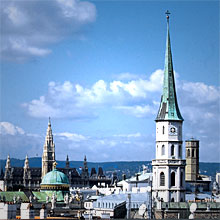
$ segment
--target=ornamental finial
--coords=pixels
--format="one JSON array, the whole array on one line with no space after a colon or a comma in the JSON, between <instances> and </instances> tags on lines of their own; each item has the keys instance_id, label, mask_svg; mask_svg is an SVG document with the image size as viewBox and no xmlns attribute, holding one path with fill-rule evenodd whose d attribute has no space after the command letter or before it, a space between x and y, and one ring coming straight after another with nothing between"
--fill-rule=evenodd
<instances>
[{"instance_id":1,"label":"ornamental finial","mask_svg":"<svg viewBox=\"0 0 220 220\"><path fill-rule=\"evenodd\" d=\"M167 22L169 22L169 15L171 14L168 9L165 13L166 14Z\"/></svg>"},{"instance_id":2,"label":"ornamental finial","mask_svg":"<svg viewBox=\"0 0 220 220\"><path fill-rule=\"evenodd\" d=\"M53 170L55 170L58 163L55 161L53 164Z\"/></svg>"}]
</instances>

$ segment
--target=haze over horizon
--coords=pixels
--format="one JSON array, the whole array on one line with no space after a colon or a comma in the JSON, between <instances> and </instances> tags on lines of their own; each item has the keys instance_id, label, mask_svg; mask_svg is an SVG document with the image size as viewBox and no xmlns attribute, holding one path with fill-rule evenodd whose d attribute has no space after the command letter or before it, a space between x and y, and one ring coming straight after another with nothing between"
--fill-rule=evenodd
<instances>
[{"instance_id":1,"label":"haze over horizon","mask_svg":"<svg viewBox=\"0 0 220 220\"><path fill-rule=\"evenodd\" d=\"M165 12L168 8L171 13L170 18L170 27L171 43L179 108L184 119L183 128L183 141L192 137L200 140L200 162L220 162L220 141L219 137L220 129L219 117L220 113L219 38L219 1L187 1L183 2L165 1L81 1L72 0L66 1L59 0L49 1L34 0L30 1L20 1L10 0L1 2L0 11L1 21L1 54L0 59L1 67L0 159L5 159L9 153L12 158L24 159L26 154L30 157L41 156L49 117L51 117L57 160L65 160L68 153L70 161L82 161L85 154L89 162L112 161L150 161L155 158L155 120L159 105L162 92L163 72L166 41L166 19Z\"/></svg>"}]
</instances>

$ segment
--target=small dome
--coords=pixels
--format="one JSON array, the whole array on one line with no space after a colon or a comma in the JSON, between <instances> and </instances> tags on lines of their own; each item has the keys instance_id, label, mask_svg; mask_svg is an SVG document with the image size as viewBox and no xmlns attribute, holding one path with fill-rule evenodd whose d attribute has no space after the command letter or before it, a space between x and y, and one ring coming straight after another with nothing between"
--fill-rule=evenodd
<instances>
[{"instance_id":1,"label":"small dome","mask_svg":"<svg viewBox=\"0 0 220 220\"><path fill-rule=\"evenodd\" d=\"M42 181L41 184L41 189L57 189L62 189L69 188L69 182L68 178L65 174L61 172L56 169L55 169L50 172L49 172L44 176Z\"/></svg>"}]
</instances>

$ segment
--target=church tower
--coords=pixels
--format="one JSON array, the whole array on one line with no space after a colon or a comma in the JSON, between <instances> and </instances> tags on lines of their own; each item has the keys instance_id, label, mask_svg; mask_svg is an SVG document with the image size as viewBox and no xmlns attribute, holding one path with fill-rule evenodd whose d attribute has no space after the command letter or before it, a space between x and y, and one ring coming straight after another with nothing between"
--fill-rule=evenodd
<instances>
[{"instance_id":1,"label":"church tower","mask_svg":"<svg viewBox=\"0 0 220 220\"><path fill-rule=\"evenodd\" d=\"M45 140L45 143L43 148L42 163L42 178L43 178L45 174L51 171L52 171L53 167L53 163L55 162L55 145L53 141L53 137L52 132L50 118L49 119L48 125L47 132Z\"/></svg>"},{"instance_id":2,"label":"church tower","mask_svg":"<svg viewBox=\"0 0 220 220\"><path fill-rule=\"evenodd\" d=\"M152 161L153 171L153 197L156 201L161 200L165 202L176 202L185 201L185 160L182 159L182 128L183 120L178 106L175 85L173 66L172 59L170 38L169 29L169 13L167 10L167 37L166 44L165 65L164 72L163 91L160 105L156 120L156 159Z\"/></svg>"},{"instance_id":3,"label":"church tower","mask_svg":"<svg viewBox=\"0 0 220 220\"><path fill-rule=\"evenodd\" d=\"M185 173L186 177L186 181L191 181L193 182L197 180L198 179L199 171L199 140L196 140L192 138L192 139L187 140L185 141L186 145L186 168Z\"/></svg>"},{"instance_id":4,"label":"church tower","mask_svg":"<svg viewBox=\"0 0 220 220\"><path fill-rule=\"evenodd\" d=\"M88 169L87 160L86 156L84 156L84 160L83 165L81 176L83 179L88 179L89 175Z\"/></svg>"}]
</instances>

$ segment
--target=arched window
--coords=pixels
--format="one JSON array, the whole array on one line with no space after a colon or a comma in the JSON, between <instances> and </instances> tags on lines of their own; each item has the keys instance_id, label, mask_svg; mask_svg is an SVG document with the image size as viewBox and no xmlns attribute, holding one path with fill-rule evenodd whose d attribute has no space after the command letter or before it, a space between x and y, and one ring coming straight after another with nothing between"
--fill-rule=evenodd
<instances>
[{"instance_id":1,"label":"arched window","mask_svg":"<svg viewBox=\"0 0 220 220\"><path fill-rule=\"evenodd\" d=\"M180 181L180 185L182 188L183 184L183 172L181 172Z\"/></svg>"},{"instance_id":2,"label":"arched window","mask_svg":"<svg viewBox=\"0 0 220 220\"><path fill-rule=\"evenodd\" d=\"M165 127L163 126L162 130L162 134L165 134Z\"/></svg>"},{"instance_id":3,"label":"arched window","mask_svg":"<svg viewBox=\"0 0 220 220\"><path fill-rule=\"evenodd\" d=\"M171 156L174 156L174 149L175 149L173 144L171 147Z\"/></svg>"},{"instance_id":4,"label":"arched window","mask_svg":"<svg viewBox=\"0 0 220 220\"><path fill-rule=\"evenodd\" d=\"M182 156L182 148L180 144L179 146L179 158L183 157Z\"/></svg>"},{"instance_id":5,"label":"arched window","mask_svg":"<svg viewBox=\"0 0 220 220\"><path fill-rule=\"evenodd\" d=\"M172 197L171 202L174 202L174 198L173 199Z\"/></svg>"},{"instance_id":6,"label":"arched window","mask_svg":"<svg viewBox=\"0 0 220 220\"><path fill-rule=\"evenodd\" d=\"M190 149L188 149L187 152L187 157L190 157Z\"/></svg>"},{"instance_id":7,"label":"arched window","mask_svg":"<svg viewBox=\"0 0 220 220\"><path fill-rule=\"evenodd\" d=\"M195 153L194 155L194 151L196 150L192 149L192 157L194 157Z\"/></svg>"},{"instance_id":8,"label":"arched window","mask_svg":"<svg viewBox=\"0 0 220 220\"><path fill-rule=\"evenodd\" d=\"M165 146L163 145L162 144L161 155L165 155Z\"/></svg>"},{"instance_id":9,"label":"arched window","mask_svg":"<svg viewBox=\"0 0 220 220\"><path fill-rule=\"evenodd\" d=\"M160 174L160 186L165 186L165 175L162 171Z\"/></svg>"},{"instance_id":10,"label":"arched window","mask_svg":"<svg viewBox=\"0 0 220 220\"><path fill-rule=\"evenodd\" d=\"M171 175L171 186L175 186L175 172L172 172Z\"/></svg>"}]
</instances>

